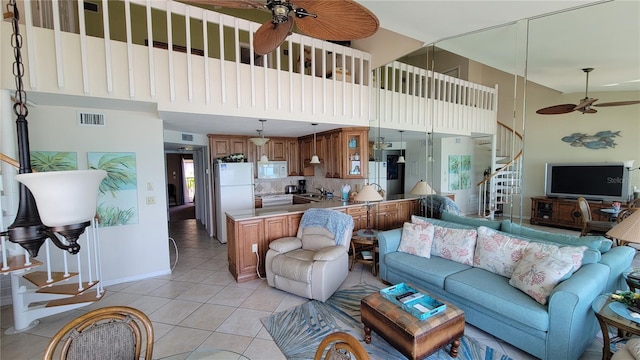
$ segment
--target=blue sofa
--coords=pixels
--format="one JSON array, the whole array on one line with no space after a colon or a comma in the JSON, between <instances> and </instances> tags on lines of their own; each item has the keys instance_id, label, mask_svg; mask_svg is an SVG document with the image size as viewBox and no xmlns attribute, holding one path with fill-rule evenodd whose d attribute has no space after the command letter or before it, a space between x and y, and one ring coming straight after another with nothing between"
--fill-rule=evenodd
<instances>
[{"instance_id":1,"label":"blue sofa","mask_svg":"<svg viewBox=\"0 0 640 360\"><path fill-rule=\"evenodd\" d=\"M592 302L599 294L627 288L621 273L630 267L636 250L625 246L613 247L610 240L600 236L582 237L549 233L513 224L509 221L493 221L458 216L444 212L441 219L426 219L432 223L445 227L461 228L484 226L509 233L514 237L533 241L553 243L558 246L583 245L588 247L582 266L566 280L560 282L553 290L546 305L541 304L520 290L510 285L508 278L489 271L436 256L426 258L398 251L403 229L384 231L379 234L380 264L380 278L391 284L406 282L416 286L463 309L468 323L509 343L541 359L578 359L600 330L591 306Z\"/></svg>"}]
</instances>

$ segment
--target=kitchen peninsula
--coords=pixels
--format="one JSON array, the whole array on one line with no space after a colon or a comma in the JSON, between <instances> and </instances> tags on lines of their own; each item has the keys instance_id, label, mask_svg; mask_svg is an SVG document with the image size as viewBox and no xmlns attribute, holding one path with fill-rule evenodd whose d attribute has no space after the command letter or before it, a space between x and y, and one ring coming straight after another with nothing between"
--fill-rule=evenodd
<instances>
[{"instance_id":1,"label":"kitchen peninsula","mask_svg":"<svg viewBox=\"0 0 640 360\"><path fill-rule=\"evenodd\" d=\"M264 262L265 256L270 242L279 238L296 235L304 211L310 208L328 208L340 211L352 216L354 220L354 230L366 228L366 204L358 202L345 202L338 198L331 198L320 197L309 203L284 206L230 211L226 213L227 229L227 243L229 270L237 282L243 282L258 278L256 267L258 263L261 276L265 275ZM373 227L380 230L385 230L400 227L406 221L410 221L411 215L418 213L418 198L414 196L397 195L388 200L372 204L370 214ZM252 251L252 244L257 244L257 252L260 262Z\"/></svg>"}]
</instances>

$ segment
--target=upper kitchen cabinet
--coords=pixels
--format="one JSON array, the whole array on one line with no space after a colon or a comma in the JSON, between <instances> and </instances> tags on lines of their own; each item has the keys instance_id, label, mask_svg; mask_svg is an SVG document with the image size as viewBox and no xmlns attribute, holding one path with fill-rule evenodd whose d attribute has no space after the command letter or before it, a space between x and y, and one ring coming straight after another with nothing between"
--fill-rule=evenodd
<instances>
[{"instance_id":1,"label":"upper kitchen cabinet","mask_svg":"<svg viewBox=\"0 0 640 360\"><path fill-rule=\"evenodd\" d=\"M287 160L288 166L289 176L296 176L303 175L301 165L301 154L299 141L295 138L287 139L287 144L286 148L287 152Z\"/></svg>"},{"instance_id":2,"label":"upper kitchen cabinet","mask_svg":"<svg viewBox=\"0 0 640 360\"><path fill-rule=\"evenodd\" d=\"M342 178L355 179L367 178L368 170L367 168L369 156L368 135L368 129L365 128L359 129L351 129L342 132L342 149L341 160L344 171Z\"/></svg>"},{"instance_id":3,"label":"upper kitchen cabinet","mask_svg":"<svg viewBox=\"0 0 640 360\"><path fill-rule=\"evenodd\" d=\"M212 159L220 158L239 153L247 155L247 138L239 136L218 135L208 134L211 154Z\"/></svg>"},{"instance_id":4,"label":"upper kitchen cabinet","mask_svg":"<svg viewBox=\"0 0 640 360\"><path fill-rule=\"evenodd\" d=\"M361 179L366 178L367 174L368 154L368 128L349 128L347 129L339 129L318 133L316 143L316 152L324 169L325 177L330 178L338 178ZM313 136L300 137L300 152L302 159L301 163L304 171L304 175L314 175L314 166L309 163L314 151L313 142Z\"/></svg>"},{"instance_id":5,"label":"upper kitchen cabinet","mask_svg":"<svg viewBox=\"0 0 640 360\"><path fill-rule=\"evenodd\" d=\"M325 166L326 176L328 178L342 178L343 173L342 154L342 132L332 132L324 136L324 150L326 162Z\"/></svg>"}]
</instances>

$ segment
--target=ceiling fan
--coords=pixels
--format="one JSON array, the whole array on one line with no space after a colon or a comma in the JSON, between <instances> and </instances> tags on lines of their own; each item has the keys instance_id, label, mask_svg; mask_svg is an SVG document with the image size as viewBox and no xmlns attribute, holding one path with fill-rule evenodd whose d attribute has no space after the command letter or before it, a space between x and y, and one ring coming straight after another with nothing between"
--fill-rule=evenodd
<instances>
[{"instance_id":1,"label":"ceiling fan","mask_svg":"<svg viewBox=\"0 0 640 360\"><path fill-rule=\"evenodd\" d=\"M582 70L586 75L586 83L585 96L577 105L573 104L564 104L551 106L537 110L536 113L544 115L552 115L569 113L575 111L579 111L583 113L595 113L598 111L591 106L601 107L616 106L640 104L640 100L630 101L606 102L608 103L593 104L599 99L588 97L588 85L589 73L595 69L593 68L583 68Z\"/></svg>"},{"instance_id":2,"label":"ceiling fan","mask_svg":"<svg viewBox=\"0 0 640 360\"><path fill-rule=\"evenodd\" d=\"M258 28L254 35L254 52L260 56L269 53L279 46L291 32L295 21L299 30L305 34L318 39L336 41L361 39L372 35L379 29L379 22L376 16L363 6L351 0L189 0L188 2L222 7L248 9L262 9L270 11L273 18Z\"/></svg>"}]
</instances>

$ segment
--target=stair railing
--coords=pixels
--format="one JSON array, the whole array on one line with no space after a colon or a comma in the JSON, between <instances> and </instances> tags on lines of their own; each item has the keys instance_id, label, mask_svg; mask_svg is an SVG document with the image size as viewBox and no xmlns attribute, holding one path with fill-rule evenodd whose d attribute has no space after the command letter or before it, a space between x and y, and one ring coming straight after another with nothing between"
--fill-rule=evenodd
<instances>
[{"instance_id":1,"label":"stair railing","mask_svg":"<svg viewBox=\"0 0 640 360\"><path fill-rule=\"evenodd\" d=\"M513 195L521 193L521 182L522 162L521 160L523 152L522 145L522 135L502 122L497 121L497 134L492 142L491 173L477 184L479 201L478 206L478 215L493 219L500 204L505 205L513 202ZM498 167L497 161L498 157L509 159L504 165Z\"/></svg>"}]
</instances>

